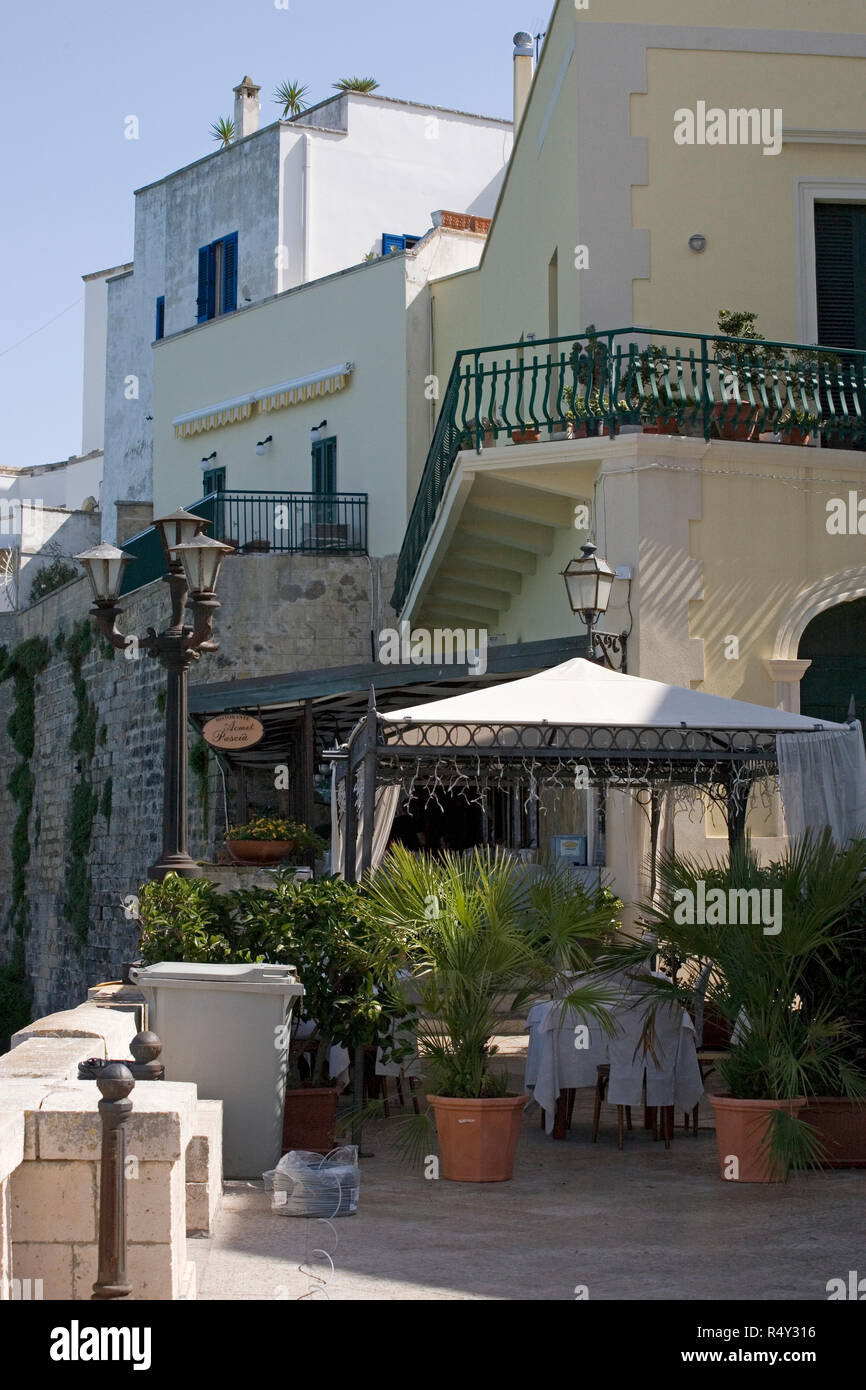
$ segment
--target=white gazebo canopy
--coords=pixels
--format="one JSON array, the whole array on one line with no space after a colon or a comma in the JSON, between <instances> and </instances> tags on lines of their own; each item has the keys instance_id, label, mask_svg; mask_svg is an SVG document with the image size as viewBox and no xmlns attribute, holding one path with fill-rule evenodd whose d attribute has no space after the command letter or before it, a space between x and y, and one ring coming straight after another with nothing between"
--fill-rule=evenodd
<instances>
[{"instance_id":1,"label":"white gazebo canopy","mask_svg":"<svg viewBox=\"0 0 866 1390\"><path fill-rule=\"evenodd\" d=\"M849 733L849 726L820 721L771 708L615 672L584 659L575 659L533 676L389 713L386 723L460 723L501 725L528 724L611 726L634 728L674 728L795 732L825 730Z\"/></svg>"}]
</instances>

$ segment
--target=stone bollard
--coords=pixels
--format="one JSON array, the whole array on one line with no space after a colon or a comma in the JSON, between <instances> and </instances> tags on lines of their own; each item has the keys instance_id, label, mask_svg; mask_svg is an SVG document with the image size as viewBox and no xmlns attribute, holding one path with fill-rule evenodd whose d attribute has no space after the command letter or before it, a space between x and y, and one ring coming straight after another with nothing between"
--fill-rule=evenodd
<instances>
[{"instance_id":1,"label":"stone bollard","mask_svg":"<svg viewBox=\"0 0 866 1390\"><path fill-rule=\"evenodd\" d=\"M126 1122L133 1108L129 1096L135 1084L132 1074L122 1063L113 1062L102 1068L96 1079L102 1098L98 1105L102 1126L98 1228L98 1272L92 1295L92 1300L107 1300L126 1297L133 1291L126 1274L126 1187L125 1176Z\"/></svg>"},{"instance_id":2,"label":"stone bollard","mask_svg":"<svg viewBox=\"0 0 866 1390\"><path fill-rule=\"evenodd\" d=\"M156 1033L148 1030L137 1033L130 1043L130 1049L134 1062L129 1068L135 1080L150 1080L163 1081L165 1077L165 1066L158 1060L162 1050L162 1044Z\"/></svg>"}]
</instances>

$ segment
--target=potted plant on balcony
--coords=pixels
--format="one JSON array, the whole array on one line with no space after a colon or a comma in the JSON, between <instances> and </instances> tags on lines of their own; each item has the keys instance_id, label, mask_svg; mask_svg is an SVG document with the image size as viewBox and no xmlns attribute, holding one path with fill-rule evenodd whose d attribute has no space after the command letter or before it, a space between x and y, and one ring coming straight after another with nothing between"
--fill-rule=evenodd
<instances>
[{"instance_id":1,"label":"potted plant on balcony","mask_svg":"<svg viewBox=\"0 0 866 1390\"><path fill-rule=\"evenodd\" d=\"M521 1090L510 1091L507 1069L496 1068L494 1037L500 1008L518 1008L532 993L563 981L565 971L585 968L595 944L610 927L610 906L589 897L565 875L550 870L533 881L522 864L502 850L478 849L469 857L447 852L438 857L415 855L396 845L368 884L374 910L406 933L414 990L420 1005L418 1028L420 1050L434 1090L428 1097L439 1139L442 1177L455 1181L498 1182L512 1177L523 1109L529 1098ZM568 993L568 1002L598 1017L607 996L602 988L586 986ZM419 1143L416 1154L429 1148L431 1119L427 1113L407 1122Z\"/></svg>"},{"instance_id":2,"label":"potted plant on balcony","mask_svg":"<svg viewBox=\"0 0 866 1390\"><path fill-rule=\"evenodd\" d=\"M754 410L749 401L749 390L756 391L764 380L765 362L763 351L751 344L767 341L757 328L757 315L751 311L735 311L723 309L718 312L717 325L721 336L714 340L719 381L723 399L712 407L713 432L720 439L745 441L757 438L758 430ZM745 339L750 341L729 341Z\"/></svg>"},{"instance_id":3,"label":"potted plant on balcony","mask_svg":"<svg viewBox=\"0 0 866 1390\"><path fill-rule=\"evenodd\" d=\"M242 825L230 827L226 833L226 846L232 859L238 864L268 866L278 864L293 852L299 855L324 852L325 842L304 825L287 819L269 815L262 815Z\"/></svg>"},{"instance_id":4,"label":"potted plant on balcony","mask_svg":"<svg viewBox=\"0 0 866 1390\"><path fill-rule=\"evenodd\" d=\"M857 1101L866 1094L866 1073L851 1054L855 1031L830 989L828 968L852 933L845 916L863 897L863 876L866 871L866 840L838 850L827 833L817 838L807 836L791 844L779 860L762 867L748 845L721 862L664 854L659 864L657 899L642 908L641 917L658 937L660 949L666 957L712 967L705 1005L732 1024L731 1052L716 1064L728 1091L709 1097L714 1109L721 1177L742 1182L782 1182L790 1170L817 1165L824 1158L821 1138L807 1118L812 1096L833 1094ZM692 998L683 985L646 977L646 986L657 999L689 1004ZM625 946L611 955L616 964L639 968L641 947ZM764 903L779 907L782 916L772 924L764 920ZM816 973L824 978L825 989L808 991ZM693 908L701 901L706 904L703 914Z\"/></svg>"},{"instance_id":5,"label":"potted plant on balcony","mask_svg":"<svg viewBox=\"0 0 866 1390\"><path fill-rule=\"evenodd\" d=\"M811 436L820 423L816 415L804 410L794 410L786 412L779 426L781 442L794 446L808 446L811 441Z\"/></svg>"}]
</instances>

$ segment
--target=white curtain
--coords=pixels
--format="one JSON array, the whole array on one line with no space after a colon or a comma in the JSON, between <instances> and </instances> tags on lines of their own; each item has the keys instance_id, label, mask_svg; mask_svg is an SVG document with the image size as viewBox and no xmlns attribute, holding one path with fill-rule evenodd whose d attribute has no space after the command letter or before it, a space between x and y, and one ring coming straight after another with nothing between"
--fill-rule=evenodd
<instances>
[{"instance_id":1,"label":"white curtain","mask_svg":"<svg viewBox=\"0 0 866 1390\"><path fill-rule=\"evenodd\" d=\"M371 869L377 869L384 858L399 803L401 790L400 783L378 787L376 791L372 847ZM333 762L331 771L332 785L331 808L331 872L342 877L344 870L344 836L346 793L346 777L337 777L337 763ZM356 875L360 878L361 871L364 815L363 808L363 768L356 779L357 832L356 837Z\"/></svg>"},{"instance_id":2,"label":"white curtain","mask_svg":"<svg viewBox=\"0 0 866 1390\"><path fill-rule=\"evenodd\" d=\"M819 833L829 826L836 844L842 846L856 835L866 835L866 755L860 723L855 721L848 730L777 735L776 742L781 790L788 836L795 838L809 831Z\"/></svg>"}]
</instances>

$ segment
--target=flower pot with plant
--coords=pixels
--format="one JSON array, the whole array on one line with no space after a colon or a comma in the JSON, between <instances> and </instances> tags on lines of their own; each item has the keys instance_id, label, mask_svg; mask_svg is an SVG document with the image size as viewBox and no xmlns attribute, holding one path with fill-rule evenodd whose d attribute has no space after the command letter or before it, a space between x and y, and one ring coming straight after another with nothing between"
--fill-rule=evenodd
<instances>
[{"instance_id":1,"label":"flower pot with plant","mask_svg":"<svg viewBox=\"0 0 866 1390\"><path fill-rule=\"evenodd\" d=\"M418 1024L419 1048L433 1089L428 1097L439 1141L442 1177L455 1181L500 1182L512 1177L523 1109L529 1098L521 1090L510 1091L507 1069L496 1067L495 1028L503 996L517 1008L537 990L554 987L567 970L584 968L602 933L610 927L610 908L584 893L567 875L550 871L533 880L519 861L500 850L478 849L469 857L447 852L437 858L415 855L396 845L370 881L369 893L376 912L406 932L414 988L420 1005ZM432 1116L427 1112L407 1120L406 1151L416 1157L430 1150ZM605 992L589 986L568 995L568 1003L600 1016Z\"/></svg>"},{"instance_id":2,"label":"flower pot with plant","mask_svg":"<svg viewBox=\"0 0 866 1390\"><path fill-rule=\"evenodd\" d=\"M722 399L714 404L712 412L712 432L719 439L744 441L757 439L759 431L757 406L752 404L752 396L757 403L767 372L767 364L763 349L757 345L766 341L757 328L757 315L751 311L734 311L722 309L718 312L717 324L720 336L714 339L715 359Z\"/></svg>"},{"instance_id":3,"label":"flower pot with plant","mask_svg":"<svg viewBox=\"0 0 866 1390\"><path fill-rule=\"evenodd\" d=\"M863 897L863 877L866 872L866 840L836 849L828 832L794 841L778 860L762 866L747 844L720 862L668 854L660 858L656 901L642 908L642 918L657 936L663 956L696 967L712 964L705 1006L728 1020L733 1029L730 1053L716 1064L728 1092L710 1097L715 1113L720 1175L741 1182L782 1182L790 1170L819 1165L825 1155L820 1137L808 1119L811 1097L832 1094L854 1101L866 1094L866 1072L852 1052L854 1029L842 1008L852 1000L834 997L826 971L852 933L845 916ZM691 995L675 976L671 983L648 977L645 985L657 999L690 1004ZM618 965L639 966L640 947L623 947L611 956ZM777 905L781 917L768 931L761 904ZM688 910L699 899L707 904L704 915ZM814 981L823 975L825 988L814 989ZM697 914L714 920L701 923L693 920Z\"/></svg>"},{"instance_id":4,"label":"flower pot with plant","mask_svg":"<svg viewBox=\"0 0 866 1390\"><path fill-rule=\"evenodd\" d=\"M280 817L265 815L256 818L242 825L230 827L226 834L226 846L232 859L238 864L268 866L279 864L292 853L302 856L312 853L321 854L326 847L324 841L302 824Z\"/></svg>"}]
</instances>

